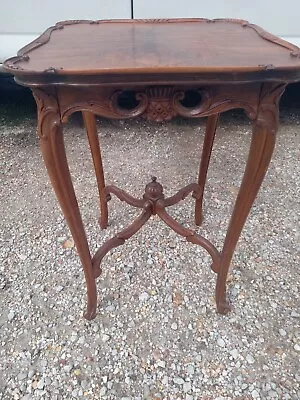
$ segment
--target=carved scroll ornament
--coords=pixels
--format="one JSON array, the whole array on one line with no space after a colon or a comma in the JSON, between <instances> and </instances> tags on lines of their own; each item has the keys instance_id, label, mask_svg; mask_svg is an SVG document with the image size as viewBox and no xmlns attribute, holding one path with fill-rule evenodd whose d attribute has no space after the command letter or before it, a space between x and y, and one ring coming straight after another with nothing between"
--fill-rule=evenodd
<instances>
[{"instance_id":1,"label":"carved scroll ornament","mask_svg":"<svg viewBox=\"0 0 300 400\"><path fill-rule=\"evenodd\" d=\"M33 93L36 100L40 116L39 121L39 134L42 139L50 130L66 121L71 114L77 111L90 111L104 117L118 119L126 119L141 116L150 121L160 122L170 120L174 117L179 116L194 118L207 116L238 108L244 109L250 119L257 119L257 123L272 125L276 131L278 124L276 109L278 100L287 85L280 83L265 83L252 90L252 94L243 89L223 91L214 86L196 89L190 89L186 90L169 86L158 86L132 91L136 100L132 107L125 108L119 101L119 96L125 92L121 90L113 90L109 92L99 92L94 101L89 101L89 94L80 93L81 101L77 101L78 94L72 92L72 88L65 88L75 100L65 104L60 102L60 93L57 97L41 89L34 89ZM190 106L183 103L188 91L197 94L197 102ZM44 127L45 118L51 118L51 124ZM61 92L61 97L65 96Z\"/></svg>"},{"instance_id":2,"label":"carved scroll ornament","mask_svg":"<svg viewBox=\"0 0 300 400\"><path fill-rule=\"evenodd\" d=\"M88 94L83 91L76 92L76 89L69 88L61 89L61 95L62 100L67 90L69 97L72 96L73 101L61 105L62 120L66 121L71 114L77 111L90 111L100 116L117 119L126 119L139 116L143 116L147 120L156 122L167 121L177 116L189 117L190 118L203 117L233 109L238 108L244 109L250 119L255 119L257 114L257 94L260 86L258 83L256 86L252 84L252 95L242 88L231 87L227 90L222 89L217 86L213 86L201 88L184 88L169 86L156 86L136 89L124 90L114 90L110 92L98 90ZM120 97L126 95L126 92L130 92L133 103L125 106L120 103ZM191 94L193 98L189 104L187 100Z\"/></svg>"},{"instance_id":3,"label":"carved scroll ornament","mask_svg":"<svg viewBox=\"0 0 300 400\"><path fill-rule=\"evenodd\" d=\"M61 126L59 107L56 99L54 95L43 90L39 89L35 89L32 91L34 97L36 101L38 112L38 134L41 139L47 139L50 133L55 131Z\"/></svg>"},{"instance_id":4,"label":"carved scroll ornament","mask_svg":"<svg viewBox=\"0 0 300 400\"><path fill-rule=\"evenodd\" d=\"M258 114L256 123L260 126L265 127L271 131L275 135L278 129L279 123L278 103L287 85L282 83L265 83L262 87L258 110Z\"/></svg>"}]
</instances>

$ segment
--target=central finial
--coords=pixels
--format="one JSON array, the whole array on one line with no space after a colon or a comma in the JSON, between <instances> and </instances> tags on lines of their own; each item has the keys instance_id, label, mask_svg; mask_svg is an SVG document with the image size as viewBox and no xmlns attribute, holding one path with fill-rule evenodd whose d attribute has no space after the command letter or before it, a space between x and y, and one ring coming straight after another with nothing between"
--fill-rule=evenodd
<instances>
[{"instance_id":1,"label":"central finial","mask_svg":"<svg viewBox=\"0 0 300 400\"><path fill-rule=\"evenodd\" d=\"M159 199L163 199L164 197L163 193L163 189L162 185L158 182L157 181L157 177L153 176L152 178L151 176L151 182L146 185L145 192L144 196L143 196L145 200L152 200L150 201L155 202Z\"/></svg>"}]
</instances>

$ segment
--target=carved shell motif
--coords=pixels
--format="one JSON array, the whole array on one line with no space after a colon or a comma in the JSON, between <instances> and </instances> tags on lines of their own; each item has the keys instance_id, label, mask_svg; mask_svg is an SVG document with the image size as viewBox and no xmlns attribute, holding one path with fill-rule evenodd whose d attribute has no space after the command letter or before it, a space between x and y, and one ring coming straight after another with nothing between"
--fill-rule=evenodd
<instances>
[{"instance_id":1,"label":"carved shell motif","mask_svg":"<svg viewBox=\"0 0 300 400\"><path fill-rule=\"evenodd\" d=\"M150 121L154 121L158 122L171 120L177 114L173 107L172 103L172 99L174 92L174 88L170 87L155 87L147 89L147 93L148 101L148 106L143 116Z\"/></svg>"}]
</instances>

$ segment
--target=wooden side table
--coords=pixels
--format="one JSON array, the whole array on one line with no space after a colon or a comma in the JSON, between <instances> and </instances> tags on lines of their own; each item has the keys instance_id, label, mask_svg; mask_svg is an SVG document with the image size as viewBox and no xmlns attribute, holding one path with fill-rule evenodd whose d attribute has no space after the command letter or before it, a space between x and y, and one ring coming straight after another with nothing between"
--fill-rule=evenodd
<instances>
[{"instance_id":1,"label":"wooden side table","mask_svg":"<svg viewBox=\"0 0 300 400\"><path fill-rule=\"evenodd\" d=\"M278 102L288 82L300 81L300 49L272 35L254 25L242 20L225 20L189 19L182 20L65 21L52 26L36 40L19 51L18 55L6 61L4 65L7 71L15 75L16 82L31 88L38 107L38 128L43 156L51 181L72 234L83 266L87 285L87 309L84 315L88 320L95 317L97 304L96 279L101 273L101 261L110 249L121 245L141 228L151 216L156 214L172 229L188 241L204 247L212 256L212 270L217 274L216 293L217 311L224 314L230 310L226 295L226 279L231 259L242 229L265 174L272 155L278 123ZM141 115L151 121L166 121L176 116L196 118L207 116L207 125L199 173L198 182L190 183L171 197L165 198L161 184L153 177L141 198L135 198L117 187L105 184L94 114L117 119L131 118ZM243 108L253 123L252 141L245 172L229 225L223 248L220 253L207 239L182 226L167 213L167 207L174 205L191 193L195 199L195 223L200 226L202 219L202 202L205 183L219 113L233 108ZM133 206L141 209L141 214L132 224L104 243L92 257L88 245L66 158L63 136L63 125L74 111L82 111L94 164L99 191L101 215L100 224L103 229L107 227L108 215L107 204L112 194ZM124 94L130 101L124 103Z\"/></svg>"}]
</instances>

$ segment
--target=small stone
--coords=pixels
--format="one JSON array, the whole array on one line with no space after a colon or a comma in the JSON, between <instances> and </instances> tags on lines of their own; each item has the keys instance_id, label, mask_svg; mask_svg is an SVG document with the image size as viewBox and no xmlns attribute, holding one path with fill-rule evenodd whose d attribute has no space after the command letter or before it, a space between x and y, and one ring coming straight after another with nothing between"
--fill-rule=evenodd
<instances>
[{"instance_id":1,"label":"small stone","mask_svg":"<svg viewBox=\"0 0 300 400\"><path fill-rule=\"evenodd\" d=\"M148 293L147 292L143 292L139 297L139 300L142 302L147 301L149 298L150 297Z\"/></svg>"},{"instance_id":2,"label":"small stone","mask_svg":"<svg viewBox=\"0 0 300 400\"><path fill-rule=\"evenodd\" d=\"M175 377L174 379L173 377L173 381L175 384L182 385L186 382L181 378L179 377Z\"/></svg>"},{"instance_id":3,"label":"small stone","mask_svg":"<svg viewBox=\"0 0 300 400\"><path fill-rule=\"evenodd\" d=\"M300 345L299 344L295 344L294 346L294 350L297 350L295 351L300 352Z\"/></svg>"},{"instance_id":4,"label":"small stone","mask_svg":"<svg viewBox=\"0 0 300 400\"><path fill-rule=\"evenodd\" d=\"M62 245L63 248L65 249L69 249L74 247L74 242L73 238L70 238L66 240Z\"/></svg>"},{"instance_id":5,"label":"small stone","mask_svg":"<svg viewBox=\"0 0 300 400\"><path fill-rule=\"evenodd\" d=\"M26 377L27 379L27 374L25 373L19 373L17 377L18 380L21 381L25 379Z\"/></svg>"},{"instance_id":6,"label":"small stone","mask_svg":"<svg viewBox=\"0 0 300 400\"><path fill-rule=\"evenodd\" d=\"M292 317L296 318L300 317L300 314L294 311L292 311L291 314Z\"/></svg>"},{"instance_id":7,"label":"small stone","mask_svg":"<svg viewBox=\"0 0 300 400\"><path fill-rule=\"evenodd\" d=\"M129 321L128 325L130 328L134 328L135 326L135 324L133 320Z\"/></svg>"},{"instance_id":8,"label":"small stone","mask_svg":"<svg viewBox=\"0 0 300 400\"><path fill-rule=\"evenodd\" d=\"M13 320L15 316L15 312L13 310L9 310L11 311L9 312L7 317L8 319L8 321L12 321Z\"/></svg>"},{"instance_id":9,"label":"small stone","mask_svg":"<svg viewBox=\"0 0 300 400\"><path fill-rule=\"evenodd\" d=\"M230 351L230 355L235 359L237 359L239 354L237 350L238 349L234 349Z\"/></svg>"},{"instance_id":10,"label":"small stone","mask_svg":"<svg viewBox=\"0 0 300 400\"><path fill-rule=\"evenodd\" d=\"M251 393L253 399L258 399L260 396L257 390L255 388Z\"/></svg>"},{"instance_id":11,"label":"small stone","mask_svg":"<svg viewBox=\"0 0 300 400\"><path fill-rule=\"evenodd\" d=\"M164 378L162 380L162 384L164 385L168 385L169 378L167 377L169 376L164 376Z\"/></svg>"},{"instance_id":12,"label":"small stone","mask_svg":"<svg viewBox=\"0 0 300 400\"><path fill-rule=\"evenodd\" d=\"M250 364L253 364L255 361L252 355L248 354L246 357L246 361Z\"/></svg>"},{"instance_id":13,"label":"small stone","mask_svg":"<svg viewBox=\"0 0 300 400\"><path fill-rule=\"evenodd\" d=\"M72 371L73 365L72 363L65 365L63 369L68 373L70 373L71 369Z\"/></svg>"},{"instance_id":14,"label":"small stone","mask_svg":"<svg viewBox=\"0 0 300 400\"><path fill-rule=\"evenodd\" d=\"M40 365L44 367L46 367L48 363L49 362L45 359L43 359L40 361Z\"/></svg>"},{"instance_id":15,"label":"small stone","mask_svg":"<svg viewBox=\"0 0 300 400\"><path fill-rule=\"evenodd\" d=\"M109 312L111 312L115 311L115 306L113 305L107 305L109 306L105 307L105 310Z\"/></svg>"},{"instance_id":16,"label":"small stone","mask_svg":"<svg viewBox=\"0 0 300 400\"><path fill-rule=\"evenodd\" d=\"M45 384L44 385L44 380L42 377L37 384L36 388L42 390L44 388Z\"/></svg>"},{"instance_id":17,"label":"small stone","mask_svg":"<svg viewBox=\"0 0 300 400\"><path fill-rule=\"evenodd\" d=\"M172 322L171 329L176 330L177 330L178 326L177 323L173 323Z\"/></svg>"},{"instance_id":18,"label":"small stone","mask_svg":"<svg viewBox=\"0 0 300 400\"><path fill-rule=\"evenodd\" d=\"M23 399L21 400L32 400L32 398L31 394L27 394L21 398Z\"/></svg>"},{"instance_id":19,"label":"small stone","mask_svg":"<svg viewBox=\"0 0 300 400\"><path fill-rule=\"evenodd\" d=\"M278 397L277 393L273 390L269 390L271 391L268 391L268 396L272 399L277 399Z\"/></svg>"},{"instance_id":20,"label":"small stone","mask_svg":"<svg viewBox=\"0 0 300 400\"><path fill-rule=\"evenodd\" d=\"M181 292L177 290L177 291L174 292L172 298L173 304L177 306L181 305L183 302L184 298Z\"/></svg>"},{"instance_id":21,"label":"small stone","mask_svg":"<svg viewBox=\"0 0 300 400\"><path fill-rule=\"evenodd\" d=\"M81 370L77 368L78 369L75 369L73 373L74 373L75 376L80 376L81 374Z\"/></svg>"},{"instance_id":22,"label":"small stone","mask_svg":"<svg viewBox=\"0 0 300 400\"><path fill-rule=\"evenodd\" d=\"M45 377L45 386L49 386L51 383L51 379L49 377Z\"/></svg>"},{"instance_id":23,"label":"small stone","mask_svg":"<svg viewBox=\"0 0 300 400\"><path fill-rule=\"evenodd\" d=\"M81 386L83 389L87 388L88 384L89 383L85 380L82 380L81 382Z\"/></svg>"},{"instance_id":24,"label":"small stone","mask_svg":"<svg viewBox=\"0 0 300 400\"><path fill-rule=\"evenodd\" d=\"M73 343L77 341L78 339L77 332L73 331L71 334L70 341Z\"/></svg>"},{"instance_id":25,"label":"small stone","mask_svg":"<svg viewBox=\"0 0 300 400\"><path fill-rule=\"evenodd\" d=\"M160 360L158 361L157 361L156 365L161 368L165 368L166 366L166 365L165 361Z\"/></svg>"},{"instance_id":26,"label":"small stone","mask_svg":"<svg viewBox=\"0 0 300 400\"><path fill-rule=\"evenodd\" d=\"M190 364L189 366L188 364L187 370L187 374L192 375L194 375L195 371L195 370L194 366Z\"/></svg>"},{"instance_id":27,"label":"small stone","mask_svg":"<svg viewBox=\"0 0 300 400\"><path fill-rule=\"evenodd\" d=\"M218 338L217 343L220 347L225 347L225 342L222 338Z\"/></svg>"},{"instance_id":28,"label":"small stone","mask_svg":"<svg viewBox=\"0 0 300 400\"><path fill-rule=\"evenodd\" d=\"M28 375L27 375L29 379L33 379L32 378L35 374L35 370L31 369L28 371Z\"/></svg>"},{"instance_id":29,"label":"small stone","mask_svg":"<svg viewBox=\"0 0 300 400\"><path fill-rule=\"evenodd\" d=\"M106 334L103 334L102 337L102 341L104 342L108 342L110 340L110 336Z\"/></svg>"},{"instance_id":30,"label":"small stone","mask_svg":"<svg viewBox=\"0 0 300 400\"><path fill-rule=\"evenodd\" d=\"M111 381L110 380L107 384L107 386L109 390L112 389L113 385L113 382Z\"/></svg>"},{"instance_id":31,"label":"small stone","mask_svg":"<svg viewBox=\"0 0 300 400\"><path fill-rule=\"evenodd\" d=\"M279 329L279 334L282 336L286 336L287 334L287 332L283 329Z\"/></svg>"},{"instance_id":32,"label":"small stone","mask_svg":"<svg viewBox=\"0 0 300 400\"><path fill-rule=\"evenodd\" d=\"M160 358L160 351L156 350L154 350L153 353L153 357L157 362Z\"/></svg>"},{"instance_id":33,"label":"small stone","mask_svg":"<svg viewBox=\"0 0 300 400\"><path fill-rule=\"evenodd\" d=\"M131 382L130 377L126 377L125 379L125 383L128 385L130 385Z\"/></svg>"},{"instance_id":34,"label":"small stone","mask_svg":"<svg viewBox=\"0 0 300 400\"><path fill-rule=\"evenodd\" d=\"M192 395L188 394L186 394L185 400L194 400L194 397Z\"/></svg>"},{"instance_id":35,"label":"small stone","mask_svg":"<svg viewBox=\"0 0 300 400\"><path fill-rule=\"evenodd\" d=\"M100 396L104 396L105 395L107 391L106 387L102 387L100 390Z\"/></svg>"},{"instance_id":36,"label":"small stone","mask_svg":"<svg viewBox=\"0 0 300 400\"><path fill-rule=\"evenodd\" d=\"M32 389L36 390L37 388L38 381L34 380L31 385Z\"/></svg>"},{"instance_id":37,"label":"small stone","mask_svg":"<svg viewBox=\"0 0 300 400\"><path fill-rule=\"evenodd\" d=\"M46 394L46 391L44 390L36 389L35 393L34 393L37 399L38 398L42 398L42 396ZM55 400L57 400L56 398Z\"/></svg>"},{"instance_id":38,"label":"small stone","mask_svg":"<svg viewBox=\"0 0 300 400\"><path fill-rule=\"evenodd\" d=\"M143 388L143 399L147 400L150 396L151 394L149 386L146 383Z\"/></svg>"},{"instance_id":39,"label":"small stone","mask_svg":"<svg viewBox=\"0 0 300 400\"><path fill-rule=\"evenodd\" d=\"M93 328L93 332L96 332L94 333L98 332L99 328L99 326L98 325L94 325Z\"/></svg>"},{"instance_id":40,"label":"small stone","mask_svg":"<svg viewBox=\"0 0 300 400\"><path fill-rule=\"evenodd\" d=\"M184 382L183 387L183 391L186 393L190 391L191 389L191 383L189 382Z\"/></svg>"},{"instance_id":41,"label":"small stone","mask_svg":"<svg viewBox=\"0 0 300 400\"><path fill-rule=\"evenodd\" d=\"M64 288L63 286L59 285L58 285L54 287L54 289L57 293L61 292Z\"/></svg>"}]
</instances>

